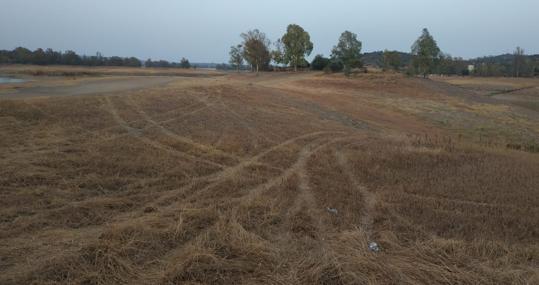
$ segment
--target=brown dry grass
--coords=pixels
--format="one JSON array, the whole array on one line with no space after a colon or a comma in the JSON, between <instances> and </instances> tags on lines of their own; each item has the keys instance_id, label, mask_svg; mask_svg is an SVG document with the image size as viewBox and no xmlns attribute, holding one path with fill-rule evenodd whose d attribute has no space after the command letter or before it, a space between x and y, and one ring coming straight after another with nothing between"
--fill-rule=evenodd
<instances>
[{"instance_id":1,"label":"brown dry grass","mask_svg":"<svg viewBox=\"0 0 539 285\"><path fill-rule=\"evenodd\" d=\"M450 86L397 75L370 74L351 79L315 74L264 74L259 76L230 74L224 78L200 78L184 79L149 89L91 96L38 98L0 101L0 284L534 284L539 282L539 194L539 156L489 142L538 138L537 119L533 114L518 114L518 109L500 107L498 103L478 102L473 98L455 97ZM482 142L474 139L475 126L495 120L499 132L482 134ZM371 240L380 243L381 252L370 252L367 245ZM445 116L446 124L441 124L436 114Z\"/></svg>"}]
</instances>

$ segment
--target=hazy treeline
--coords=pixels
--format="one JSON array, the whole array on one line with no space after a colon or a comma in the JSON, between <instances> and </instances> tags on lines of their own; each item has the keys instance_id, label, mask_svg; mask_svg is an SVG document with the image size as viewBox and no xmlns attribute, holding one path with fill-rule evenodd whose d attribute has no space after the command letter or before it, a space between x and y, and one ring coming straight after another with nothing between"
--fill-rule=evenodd
<instances>
[{"instance_id":1,"label":"hazy treeline","mask_svg":"<svg viewBox=\"0 0 539 285\"><path fill-rule=\"evenodd\" d=\"M145 67L150 67L171 68L191 68L192 66L190 62L186 58L182 58L179 63L174 62L170 62L165 60L152 61L151 59L146 60L144 64Z\"/></svg>"},{"instance_id":2,"label":"hazy treeline","mask_svg":"<svg viewBox=\"0 0 539 285\"><path fill-rule=\"evenodd\" d=\"M121 57L115 56L109 57L105 57L98 53L94 56L79 55L73 51L67 51L63 52L50 49L51 48L44 50L40 48L33 51L22 47L18 47L11 51L7 50L0 50L0 64L24 64L47 65L69 65L92 66L118 66L141 67L142 65L141 61L134 57Z\"/></svg>"},{"instance_id":3,"label":"hazy treeline","mask_svg":"<svg viewBox=\"0 0 539 285\"><path fill-rule=\"evenodd\" d=\"M519 54L516 50L514 54L508 54L497 56L484 57L473 60L472 63L475 67L474 74L478 76L505 76L524 77L539 76L539 55L527 55Z\"/></svg>"},{"instance_id":4,"label":"hazy treeline","mask_svg":"<svg viewBox=\"0 0 539 285\"><path fill-rule=\"evenodd\" d=\"M238 70L238 67L234 66L230 64L224 63L220 63L222 64L216 64L215 67L216 70L226 71L233 70ZM250 67L247 65L240 65L239 68L239 70L250 70Z\"/></svg>"},{"instance_id":5,"label":"hazy treeline","mask_svg":"<svg viewBox=\"0 0 539 285\"><path fill-rule=\"evenodd\" d=\"M507 77L516 76L515 61L522 61L519 76L527 77L532 76L539 76L539 55L523 55L521 59L513 54L507 54L495 56L482 57L473 59L465 59L441 53L439 63L434 73L445 75L463 75L486 76L505 76ZM411 65L413 58L412 53L407 53L394 51L390 52L386 51L365 53L362 57L366 65L374 66L386 69L392 69L405 70ZM473 70L469 70L469 65L473 66Z\"/></svg>"},{"instance_id":6,"label":"hazy treeline","mask_svg":"<svg viewBox=\"0 0 539 285\"><path fill-rule=\"evenodd\" d=\"M184 68L190 68L191 64L186 58L182 58L179 63L163 60L153 61L149 59L143 63L138 59L134 57L120 57L116 56L106 57L99 52L93 56L79 55L75 52L70 50L63 52L50 49L44 50L40 48L33 51L23 47L18 47L11 51L7 50L0 50L0 64L23 64L46 65L62 65L85 66L115 66L138 67L146 66L147 67L161 67Z\"/></svg>"}]
</instances>

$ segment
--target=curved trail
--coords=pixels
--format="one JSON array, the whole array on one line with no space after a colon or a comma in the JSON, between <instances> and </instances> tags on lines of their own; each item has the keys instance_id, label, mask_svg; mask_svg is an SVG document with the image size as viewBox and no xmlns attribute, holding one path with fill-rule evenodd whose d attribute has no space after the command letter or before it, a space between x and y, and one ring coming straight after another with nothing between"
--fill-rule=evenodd
<instances>
[{"instance_id":1,"label":"curved trail","mask_svg":"<svg viewBox=\"0 0 539 285\"><path fill-rule=\"evenodd\" d=\"M377 198L375 194L369 191L362 185L359 182L356 178L351 168L345 155L340 151L335 151L334 154L336 160L348 178L359 192L363 198L364 204L361 210L361 216L360 225L363 230L366 234L368 239L372 238L373 228L373 220L372 215L375 206L377 202Z\"/></svg>"},{"instance_id":2,"label":"curved trail","mask_svg":"<svg viewBox=\"0 0 539 285\"><path fill-rule=\"evenodd\" d=\"M299 151L298 156L294 164L285 170L279 175L247 191L243 197L231 199L234 210L242 203L249 203L261 194L275 186L277 186L294 175L298 175L299 179L299 191L293 206L289 211L295 213L301 210L301 206L306 206L310 217L318 230L324 232L325 227L320 218L317 218L313 213L321 214L322 211L318 208L316 200L310 188L308 173L306 169L306 165L311 157L323 149L336 143L352 139L357 139L357 136L346 136L331 139L321 138L307 144ZM210 230L213 225L211 225L186 242L182 245L169 251L166 255L161 258L164 260L174 260L176 256L180 256L190 242L194 240ZM268 153L280 147L298 139L298 136L273 147L259 154ZM170 204L165 209L177 209L179 205L175 204ZM161 269L157 267L152 270L158 275ZM193 194L198 194L202 191L209 189L210 186L196 192ZM320 244L321 247L327 248L325 244ZM192 184L186 187L192 187Z\"/></svg>"},{"instance_id":3,"label":"curved trail","mask_svg":"<svg viewBox=\"0 0 539 285\"><path fill-rule=\"evenodd\" d=\"M299 152L297 160L292 166L285 170L279 175L268 180L252 189L246 191L246 194L239 198L231 199L231 201L238 202L250 202L255 198L271 188L279 185L284 181L296 174L303 176L299 186L300 191L294 205L299 208L294 211L300 210L301 203L305 203L311 212L320 212L317 208L315 199L310 189L307 173L305 169L307 161L315 154L324 148L339 142L358 138L354 136L346 136L333 139L323 142L312 142L303 147ZM171 210L175 211L179 208L184 208L177 203L194 202L196 197L204 193L225 180L229 175L217 176L213 173L213 182L201 189L194 192L180 201L175 201L175 198L196 186L196 183L209 178L208 176L204 177L195 177L189 183L178 189L168 191L164 192L152 202L146 203L143 207L155 207L159 206L159 211L164 214ZM295 142L299 140L319 135L321 133L312 133L289 139L262 152L252 158L253 162L279 148ZM126 214L117 216L109 225L114 224L120 224L127 216L131 216L131 212ZM318 219L318 228L322 226ZM139 219L144 219L144 216L140 216ZM225 172L224 169L217 174ZM236 167L242 168L242 164ZM162 205L166 201L168 205ZM135 220L132 216L130 220Z\"/></svg>"},{"instance_id":4,"label":"curved trail","mask_svg":"<svg viewBox=\"0 0 539 285\"><path fill-rule=\"evenodd\" d=\"M266 182L257 186L254 188L248 191L248 195L246 197L247 201L252 201L253 199L271 188L280 184L284 181L288 179L295 174L298 174L303 183L300 188L305 195L309 196L308 181L307 175L305 169L306 164L309 158L323 148L333 143L346 139L347 138L337 138L325 143L310 143L302 148L299 153L298 157L293 165L281 173L279 176L272 178ZM313 201L310 196L305 199Z\"/></svg>"},{"instance_id":5,"label":"curved trail","mask_svg":"<svg viewBox=\"0 0 539 285\"><path fill-rule=\"evenodd\" d=\"M222 164L216 163L212 161L204 159L178 151L168 146L162 144L156 141L146 138L142 137L142 130L131 127L118 113L112 102L109 97L105 97L105 100L107 103L108 108L114 119L120 126L128 131L128 134L147 144L152 146L158 149L163 150L175 156L193 161L196 161L204 163L220 168L224 167Z\"/></svg>"},{"instance_id":6,"label":"curved trail","mask_svg":"<svg viewBox=\"0 0 539 285\"><path fill-rule=\"evenodd\" d=\"M296 143L298 141L326 134L338 134L343 132L328 132L323 131L319 132L315 132L302 135L286 140L267 149L261 152L256 155L246 159L234 166L228 167L217 173L209 180L214 181L221 180L225 178L231 177L250 165L257 163L260 159L274 151L285 146Z\"/></svg>"},{"instance_id":7,"label":"curved trail","mask_svg":"<svg viewBox=\"0 0 539 285\"><path fill-rule=\"evenodd\" d=\"M249 158L243 160L234 166L226 167L215 173L204 176L194 178L186 185L178 189L168 191L169 193L157 199L154 204L160 204L166 201L171 201L175 197L193 188L197 183L204 182L209 183L201 189L197 190L189 196L191 200L205 193L214 187L225 181L226 179L231 178L240 173L246 168L252 165L263 164L259 162L260 159L278 149L295 143L301 140L315 137L326 134L338 134L342 132L315 132L291 138L273 146ZM282 175L258 186L250 192L250 196L258 194L281 182L284 176ZM287 178L293 173L288 170L284 170L284 174Z\"/></svg>"},{"instance_id":8,"label":"curved trail","mask_svg":"<svg viewBox=\"0 0 539 285\"><path fill-rule=\"evenodd\" d=\"M162 123L158 123L152 118L134 102L130 96L127 96L127 100L130 106L134 108L137 113L143 117L145 121L149 123L159 130L165 135L177 141L188 145L194 148L202 151L209 154L213 153L221 156L237 160L243 159L237 156L226 153L214 147L198 143L188 138L179 135L162 126Z\"/></svg>"},{"instance_id":9,"label":"curved trail","mask_svg":"<svg viewBox=\"0 0 539 285\"><path fill-rule=\"evenodd\" d=\"M251 126L246 122L247 120L246 118L230 108L223 100L222 95L222 91L218 89L219 101L219 102L224 110L231 114L235 121L237 122L245 128L252 136L256 138L255 140L252 140L253 144L253 146L255 149L259 147L258 141L262 139L267 141L270 142L275 142L266 136L265 135L258 132Z\"/></svg>"}]
</instances>

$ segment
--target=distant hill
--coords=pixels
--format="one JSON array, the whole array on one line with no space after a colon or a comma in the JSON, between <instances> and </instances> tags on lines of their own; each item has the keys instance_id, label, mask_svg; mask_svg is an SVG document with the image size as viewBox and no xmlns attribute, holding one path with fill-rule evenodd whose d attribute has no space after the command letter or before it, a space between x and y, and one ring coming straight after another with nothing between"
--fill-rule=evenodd
<instances>
[{"instance_id":1,"label":"distant hill","mask_svg":"<svg viewBox=\"0 0 539 285\"><path fill-rule=\"evenodd\" d=\"M503 55L491 56L481 57L473 59L468 60L469 62L474 64L487 63L494 63L504 65L508 65L512 64L514 59L514 55L512 54L501 54ZM535 54L537 55L526 55L526 58L531 61L539 61L539 54Z\"/></svg>"}]
</instances>

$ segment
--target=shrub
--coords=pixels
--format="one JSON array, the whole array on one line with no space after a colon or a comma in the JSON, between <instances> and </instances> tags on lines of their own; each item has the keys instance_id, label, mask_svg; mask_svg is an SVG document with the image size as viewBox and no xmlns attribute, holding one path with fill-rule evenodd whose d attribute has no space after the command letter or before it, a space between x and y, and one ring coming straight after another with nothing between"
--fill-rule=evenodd
<instances>
[{"instance_id":1,"label":"shrub","mask_svg":"<svg viewBox=\"0 0 539 285\"><path fill-rule=\"evenodd\" d=\"M344 67L344 66L340 61L332 60L331 59L329 66L331 71L334 72L339 72L343 71Z\"/></svg>"},{"instance_id":2,"label":"shrub","mask_svg":"<svg viewBox=\"0 0 539 285\"><path fill-rule=\"evenodd\" d=\"M316 55L311 64L311 69L314 70L319 70L317 71L324 70L330 63L330 59L325 57L322 55Z\"/></svg>"}]
</instances>

